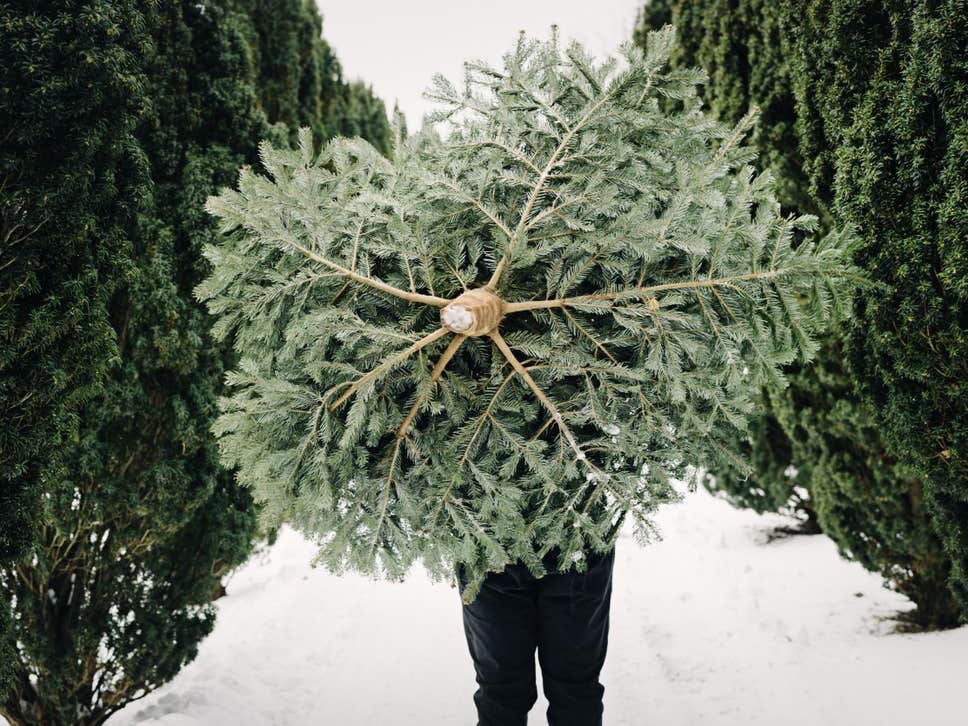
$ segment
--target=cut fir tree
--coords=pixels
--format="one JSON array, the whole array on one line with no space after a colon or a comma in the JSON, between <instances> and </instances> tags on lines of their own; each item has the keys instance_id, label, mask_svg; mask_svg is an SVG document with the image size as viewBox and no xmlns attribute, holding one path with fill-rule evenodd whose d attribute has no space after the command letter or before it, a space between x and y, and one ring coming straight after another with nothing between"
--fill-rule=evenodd
<instances>
[{"instance_id":1,"label":"cut fir tree","mask_svg":"<svg viewBox=\"0 0 968 726\"><path fill-rule=\"evenodd\" d=\"M318 561L335 571L349 569L399 578L419 559L435 577L452 577L455 562L469 575L464 601L472 600L485 574L518 559L543 575L542 556L555 552L558 569L582 568L585 554L610 548L627 517L641 542L654 534L649 515L659 503L676 499L675 480L691 481L711 459L745 465L727 446L744 426L763 380L780 381L780 366L814 355L816 333L845 311L856 277L848 261L849 234L839 232L813 240L814 218L782 216L768 174L755 174L744 139L753 117L730 129L704 114L695 92L703 73L665 69L675 36L670 28L651 34L646 51L626 46L619 57L597 62L580 45L521 38L499 68L468 62L462 90L438 76L429 94L442 108L431 120L444 127L397 139L390 161L361 140L335 139L316 155L307 131L295 151L261 147L265 176L243 169L238 187L208 201L227 237L206 251L214 270L198 291L217 317L216 334L232 339L240 356L216 429L224 458L261 503L266 523L289 522L319 543Z\"/></svg>"}]
</instances>

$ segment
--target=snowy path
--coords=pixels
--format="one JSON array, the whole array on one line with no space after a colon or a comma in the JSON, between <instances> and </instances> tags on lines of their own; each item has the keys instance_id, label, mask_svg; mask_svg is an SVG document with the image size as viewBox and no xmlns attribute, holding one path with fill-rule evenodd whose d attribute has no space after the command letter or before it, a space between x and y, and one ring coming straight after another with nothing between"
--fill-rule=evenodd
<instances>
[{"instance_id":1,"label":"snowy path","mask_svg":"<svg viewBox=\"0 0 968 726\"><path fill-rule=\"evenodd\" d=\"M603 678L606 689L606 723L610 726L940 726L964 724L963 689L968 680L968 629L921 635L893 635L881 618L905 606L905 599L882 588L877 577L838 557L831 542L823 537L800 537L764 544L765 532L783 519L735 510L702 491L660 513L664 541L643 549L627 538L618 542L609 655ZM417 569L405 584L376 583L356 576L337 578L308 566L313 546L288 529L267 556L247 564L229 583L214 634L201 645L199 656L170 684L118 714L110 723L176 726L320 725L325 726L456 726L473 724L473 672L464 646L457 591L431 582ZM532 711L531 726L545 725L543 698Z\"/></svg>"}]
</instances>

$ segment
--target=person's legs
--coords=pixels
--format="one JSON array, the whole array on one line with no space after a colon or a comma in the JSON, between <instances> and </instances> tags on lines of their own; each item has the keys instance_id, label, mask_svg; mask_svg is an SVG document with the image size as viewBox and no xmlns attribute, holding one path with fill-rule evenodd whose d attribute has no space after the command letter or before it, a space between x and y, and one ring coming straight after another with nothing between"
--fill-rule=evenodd
<instances>
[{"instance_id":1,"label":"person's legs","mask_svg":"<svg viewBox=\"0 0 968 726\"><path fill-rule=\"evenodd\" d=\"M528 712L537 700L535 665L535 650L537 643L536 581L523 565L511 565L504 572L487 574L476 600L462 606L465 632L479 687L474 697L478 712L478 726L526 726ZM462 590L466 583L460 567L457 568L458 580Z\"/></svg>"},{"instance_id":2,"label":"person's legs","mask_svg":"<svg viewBox=\"0 0 968 726\"><path fill-rule=\"evenodd\" d=\"M540 581L538 608L539 633L538 650L542 673L544 691L549 703L547 715L549 726L600 726L602 722L604 689L598 680L605 658L607 646L614 549L605 554L590 554L587 570L583 573L550 574Z\"/></svg>"}]
</instances>

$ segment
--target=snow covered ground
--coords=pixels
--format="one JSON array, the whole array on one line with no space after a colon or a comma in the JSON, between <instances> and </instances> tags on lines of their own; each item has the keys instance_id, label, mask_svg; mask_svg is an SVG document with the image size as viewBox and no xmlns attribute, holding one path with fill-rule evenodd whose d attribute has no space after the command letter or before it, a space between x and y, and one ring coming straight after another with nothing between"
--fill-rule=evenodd
<instances>
[{"instance_id":1,"label":"snow covered ground","mask_svg":"<svg viewBox=\"0 0 968 726\"><path fill-rule=\"evenodd\" d=\"M766 543L767 532L784 519L739 511L701 491L659 513L664 541L644 549L627 537L618 543L609 655L603 679L606 689L606 724L645 726L936 726L965 724L963 688L968 684L968 628L934 634L898 635L884 618L909 605L905 599L882 588L877 577L839 558L827 538L803 536ZM424 726L473 724L473 673L463 637L457 591L431 582L416 569L405 584L375 582L356 576L336 577L308 566L313 547L293 531L285 531L271 551L236 572L222 601L215 631L201 646L199 656L170 684L117 714L109 723L161 726L237 726L275 724L338 726ZM531 725L546 725L543 699L532 712Z\"/></svg>"}]
</instances>

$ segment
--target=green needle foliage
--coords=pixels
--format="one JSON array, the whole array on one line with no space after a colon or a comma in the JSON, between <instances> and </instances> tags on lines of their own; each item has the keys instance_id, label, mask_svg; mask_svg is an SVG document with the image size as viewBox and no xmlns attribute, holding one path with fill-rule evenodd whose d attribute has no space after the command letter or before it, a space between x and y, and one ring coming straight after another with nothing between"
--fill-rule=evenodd
<instances>
[{"instance_id":1,"label":"green needle foliage","mask_svg":"<svg viewBox=\"0 0 968 726\"><path fill-rule=\"evenodd\" d=\"M376 97L368 86L358 81L348 82L343 79L341 65L332 48L322 35L323 23L315 0L228 0L226 4L240 13L250 55L251 72L255 83L259 105L273 125L273 135L294 141L300 127L308 126L319 139L340 135L364 137L385 153L389 150L390 132L383 101Z\"/></svg>"},{"instance_id":2,"label":"green needle foliage","mask_svg":"<svg viewBox=\"0 0 968 726\"><path fill-rule=\"evenodd\" d=\"M147 166L133 135L146 100L136 61L144 38L141 13L133 2L87 2L83 12L64 12L65 2L45 2L43 10L32 0L0 4L0 420L0 703L15 679L14 615L6 605L2 583L7 567L28 556L40 529L43 489L63 475L72 460L66 449L78 433L80 408L102 390L102 383L117 350L107 306L125 273L137 214L146 196ZM121 33L119 19L128 19Z\"/></svg>"},{"instance_id":3,"label":"green needle foliage","mask_svg":"<svg viewBox=\"0 0 968 726\"><path fill-rule=\"evenodd\" d=\"M720 469L712 485L736 503L762 510L795 506L836 541L841 552L883 575L888 585L909 596L918 608L905 616L927 627L950 627L968 615L968 492L964 451L966 387L964 262L968 227L965 92L968 9L962 0L929 4L913 1L886 4L855 0L797 2L756 0L673 0L644 6L639 34L655 24L674 22L684 38L673 66L703 65L711 75L702 95L722 120L737 121L751 104L763 107L761 131L752 138L760 157L779 177L778 196L786 208L820 214L824 224L850 224L859 231L856 263L881 284L878 294L860 297L849 320L826 338L814 366L788 368L789 387L764 394L763 416L751 424L747 446L754 472L747 480Z\"/></svg>"},{"instance_id":4,"label":"green needle foliage","mask_svg":"<svg viewBox=\"0 0 968 726\"><path fill-rule=\"evenodd\" d=\"M581 566L585 552L606 550L629 515L641 541L653 534L648 513L676 496L669 480L692 480L704 462L732 455L725 449L751 414L753 397L766 380L782 385L781 366L815 354L814 334L840 315L855 277L846 259L851 236L841 231L791 247L791 239L814 231L815 217L782 217L769 174L756 175L742 140L754 124L751 116L729 127L704 114L696 94L700 70L668 71L675 33L669 28L649 35L644 51L632 46L599 63L581 45L521 38L500 68L469 62L461 89L439 76L428 94L442 105L433 120L444 125L445 137L430 130L397 142L391 162L365 142L338 138L316 155L306 131L296 152L261 146L266 177L244 169L236 191L226 190L208 203L228 237L206 250L215 270L197 291L218 318L215 334L233 340L241 358L216 427L225 461L253 491L268 521L287 521L319 541L318 563L400 578L417 558L436 576L448 576L455 561L467 567L469 601L485 574L519 558L541 575L541 555L558 547L558 570ZM499 323L466 336L442 325L451 302L469 289L504 311Z\"/></svg>"}]
</instances>

